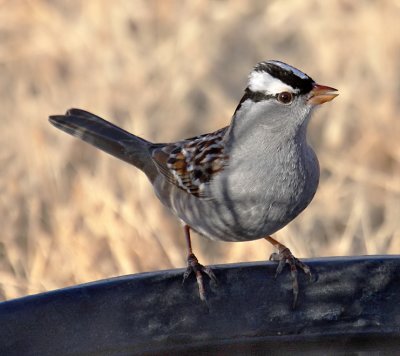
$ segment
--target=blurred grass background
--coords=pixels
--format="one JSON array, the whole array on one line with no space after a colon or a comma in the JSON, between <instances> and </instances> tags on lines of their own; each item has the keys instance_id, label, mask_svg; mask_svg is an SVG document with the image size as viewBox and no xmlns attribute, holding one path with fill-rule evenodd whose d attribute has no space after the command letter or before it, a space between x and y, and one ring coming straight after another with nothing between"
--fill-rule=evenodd
<instances>
[{"instance_id":1,"label":"blurred grass background","mask_svg":"<svg viewBox=\"0 0 400 356\"><path fill-rule=\"evenodd\" d=\"M152 270L184 267L186 254L182 230L177 221L157 201L145 176L133 168L53 128L47 121L48 114L61 113L72 106L87 109L152 141L172 141L217 129L227 124L242 94L249 71L259 60L280 59L303 70L319 82L339 89L340 96L316 112L310 125L309 137L319 156L322 176L319 190L310 207L291 224L275 236L289 246L298 257L400 253L400 1L339 0L335 1L205 1L201 0L181 1L168 0L150 1L2 0L0 4L0 122L1 126L0 179L0 299L6 299L112 276ZM194 250L203 264L266 260L273 250L265 241L241 243L217 243L193 236Z\"/></svg>"}]
</instances>

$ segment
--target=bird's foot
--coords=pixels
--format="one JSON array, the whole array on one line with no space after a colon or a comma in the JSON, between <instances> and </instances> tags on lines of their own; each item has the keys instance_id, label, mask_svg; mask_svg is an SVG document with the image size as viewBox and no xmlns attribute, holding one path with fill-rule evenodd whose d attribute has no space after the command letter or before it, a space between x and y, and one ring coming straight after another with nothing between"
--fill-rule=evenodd
<instances>
[{"instance_id":1,"label":"bird's foot","mask_svg":"<svg viewBox=\"0 0 400 356\"><path fill-rule=\"evenodd\" d=\"M199 263L197 257L192 253L188 255L187 262L188 266L185 272L184 272L182 284L184 283L189 276L193 273L195 274L199 291L200 299L204 302L206 302L206 295L204 285L203 277L203 273L207 275L214 283L217 283L217 279L213 272L210 268Z\"/></svg>"},{"instance_id":2,"label":"bird's foot","mask_svg":"<svg viewBox=\"0 0 400 356\"><path fill-rule=\"evenodd\" d=\"M297 301L299 290L297 275L297 268L299 268L311 279L311 272L309 267L305 264L293 256L289 248L279 243L278 248L278 253L274 253L270 255L270 260L275 261L279 261L278 266L276 271L275 278L281 273L283 269L285 264L289 265L291 272L292 285L293 295L293 308L295 308Z\"/></svg>"}]
</instances>

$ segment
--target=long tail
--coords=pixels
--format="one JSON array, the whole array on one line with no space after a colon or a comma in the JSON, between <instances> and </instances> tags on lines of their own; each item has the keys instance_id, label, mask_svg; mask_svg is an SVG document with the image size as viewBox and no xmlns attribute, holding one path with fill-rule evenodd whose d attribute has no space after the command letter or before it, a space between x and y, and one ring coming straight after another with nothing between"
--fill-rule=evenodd
<instances>
[{"instance_id":1,"label":"long tail","mask_svg":"<svg viewBox=\"0 0 400 356\"><path fill-rule=\"evenodd\" d=\"M54 115L49 117L49 121L56 127L95 146L96 147L112 155L133 165L142 170L151 178L153 172L155 168L150 156L149 147L151 143L122 129L115 125L89 112L79 109L70 109L63 115Z\"/></svg>"}]
</instances>

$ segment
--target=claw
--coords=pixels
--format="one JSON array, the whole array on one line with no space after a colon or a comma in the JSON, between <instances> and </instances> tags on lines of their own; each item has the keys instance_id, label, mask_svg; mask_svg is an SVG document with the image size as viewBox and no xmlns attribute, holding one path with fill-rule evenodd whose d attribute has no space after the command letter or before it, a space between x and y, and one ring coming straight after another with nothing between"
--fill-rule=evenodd
<instances>
[{"instance_id":1,"label":"claw","mask_svg":"<svg viewBox=\"0 0 400 356\"><path fill-rule=\"evenodd\" d=\"M289 249L283 245L278 245L278 253L272 253L269 260L278 261L278 265L275 276L275 279L281 273L285 264L289 265L291 272L292 285L293 295L293 310L296 306L299 292L298 277L298 272L297 268L301 269L305 274L309 276L311 282L311 272L309 267L305 264L293 256L293 255Z\"/></svg>"},{"instance_id":2,"label":"claw","mask_svg":"<svg viewBox=\"0 0 400 356\"><path fill-rule=\"evenodd\" d=\"M203 277L202 273L204 273L215 283L217 283L217 279L215 275L209 267L206 267L199 263L197 258L193 253L188 256L187 263L188 261L188 266L186 270L183 275L182 285L193 272L195 274L199 292L199 294L201 301L207 303L205 290L203 281Z\"/></svg>"},{"instance_id":3,"label":"claw","mask_svg":"<svg viewBox=\"0 0 400 356\"><path fill-rule=\"evenodd\" d=\"M210 267L204 267L203 272L216 284L218 284L218 281L215 275Z\"/></svg>"}]
</instances>

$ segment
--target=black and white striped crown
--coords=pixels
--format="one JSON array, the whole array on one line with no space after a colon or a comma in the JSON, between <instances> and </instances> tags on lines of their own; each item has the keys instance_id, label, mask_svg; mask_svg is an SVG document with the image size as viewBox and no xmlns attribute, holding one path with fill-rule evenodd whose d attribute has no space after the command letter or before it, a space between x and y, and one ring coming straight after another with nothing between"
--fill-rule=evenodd
<instances>
[{"instance_id":1,"label":"black and white striped crown","mask_svg":"<svg viewBox=\"0 0 400 356\"><path fill-rule=\"evenodd\" d=\"M274 60L271 60L258 63L250 74L249 78L248 87L252 92L264 92L272 94L276 94L287 90L295 93L304 94L309 92L313 88L314 80L306 74L299 70L283 62Z\"/></svg>"}]
</instances>

